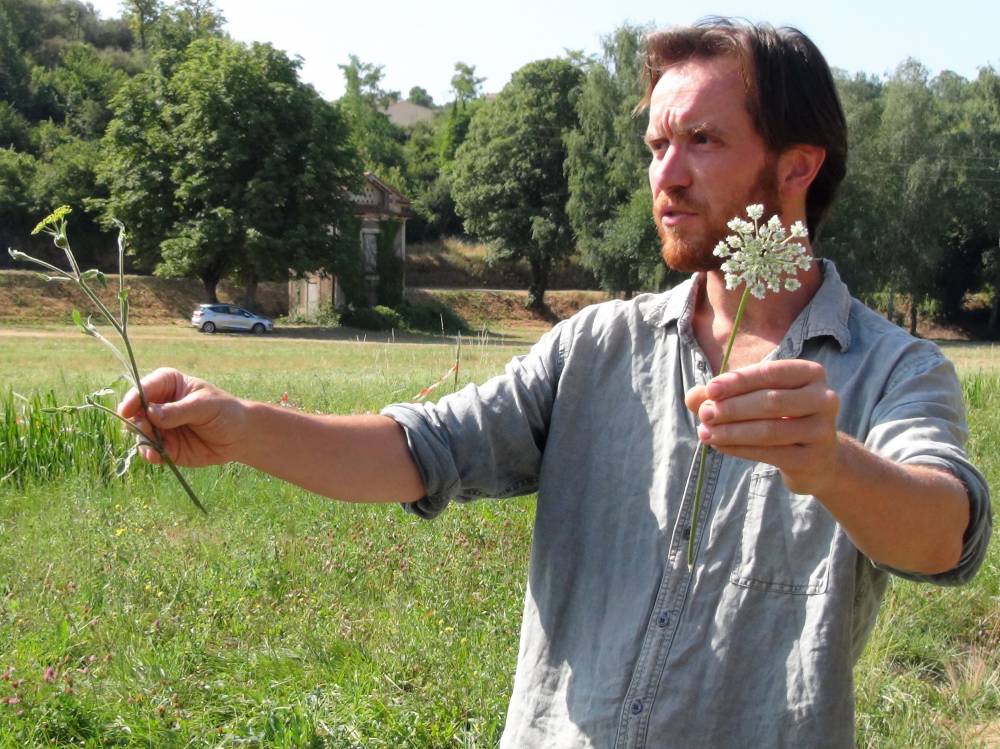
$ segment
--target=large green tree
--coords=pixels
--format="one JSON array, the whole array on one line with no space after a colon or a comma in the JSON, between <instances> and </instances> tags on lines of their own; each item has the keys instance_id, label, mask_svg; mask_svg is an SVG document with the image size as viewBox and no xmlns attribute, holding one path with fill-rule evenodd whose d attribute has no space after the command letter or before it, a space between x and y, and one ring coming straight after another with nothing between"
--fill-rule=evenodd
<instances>
[{"instance_id":1,"label":"large green tree","mask_svg":"<svg viewBox=\"0 0 1000 749\"><path fill-rule=\"evenodd\" d=\"M643 143L645 120L635 112L642 93L641 77L644 63L643 28L626 24L602 39L603 55L596 61L582 60L586 73L576 105L579 124L568 136L566 169L570 195L567 210L583 260L607 290L629 295L641 287L657 283L665 270L659 255L659 245L652 217L652 200L646 176L649 155Z\"/></svg>"},{"instance_id":2,"label":"large green tree","mask_svg":"<svg viewBox=\"0 0 1000 749\"><path fill-rule=\"evenodd\" d=\"M385 91L380 85L384 76L382 65L364 62L352 53L347 64L339 66L345 77L345 92L337 104L348 125L352 144L359 156L365 170L373 172L397 189L406 191L405 160L403 149L405 135L402 130L392 123L384 110L394 99L394 92Z\"/></svg>"},{"instance_id":3,"label":"large green tree","mask_svg":"<svg viewBox=\"0 0 1000 749\"><path fill-rule=\"evenodd\" d=\"M459 214L464 218L466 229L488 242L492 259L504 261L526 259L532 271L527 306L537 309L544 307L544 296L553 264L573 251L573 237L565 209L568 193L564 167L566 157L565 136L577 123L573 100L581 80L581 72L566 60L551 59L534 62L520 68L494 100L475 114L467 138L456 154L453 177L453 193Z\"/></svg>"},{"instance_id":4,"label":"large green tree","mask_svg":"<svg viewBox=\"0 0 1000 749\"><path fill-rule=\"evenodd\" d=\"M305 271L334 263L335 239L331 230L351 210L345 189L356 182L356 159L341 115L298 79L298 63L267 44L246 45L215 37L192 42L169 78L159 69L134 79L115 100L115 118L108 127L102 173L110 193L106 212L124 221L133 234L133 246L164 275L196 276L202 280L208 300L216 300L216 286L221 279L233 273L243 280L251 298L258 279L281 277L290 269Z\"/></svg>"}]
</instances>

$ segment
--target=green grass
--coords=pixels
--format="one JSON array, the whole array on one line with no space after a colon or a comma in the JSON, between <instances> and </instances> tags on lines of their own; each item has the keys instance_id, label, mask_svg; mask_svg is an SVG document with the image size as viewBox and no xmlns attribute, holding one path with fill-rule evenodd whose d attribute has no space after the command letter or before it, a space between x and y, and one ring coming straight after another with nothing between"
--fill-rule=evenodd
<instances>
[{"instance_id":1,"label":"green grass","mask_svg":"<svg viewBox=\"0 0 1000 749\"><path fill-rule=\"evenodd\" d=\"M456 507L431 524L391 507L336 504L240 466L186 472L210 511L207 518L196 512L171 476L146 467L121 480L95 480L93 467L81 466L56 480L0 483L0 747L50 746L133 747L486 747L497 743L513 678L533 515L531 498ZM981 574L969 587L946 590L895 581L866 654L857 669L859 743L863 747L967 747L996 737L1000 711L1000 561L994 548ZM408 399L452 365L454 345L370 343L199 335L183 328L136 329L140 365L170 362L247 397L276 402L286 391L292 403L307 409L345 413L377 410L388 401ZM66 401L108 383L115 375L104 352L80 335L26 335L0 338L0 388L29 395L50 390ZM1000 365L991 369L989 349L963 349L959 365L970 407L971 451L993 486L1000 486ZM519 348L466 344L460 381L480 380L498 371Z\"/></svg>"}]
</instances>

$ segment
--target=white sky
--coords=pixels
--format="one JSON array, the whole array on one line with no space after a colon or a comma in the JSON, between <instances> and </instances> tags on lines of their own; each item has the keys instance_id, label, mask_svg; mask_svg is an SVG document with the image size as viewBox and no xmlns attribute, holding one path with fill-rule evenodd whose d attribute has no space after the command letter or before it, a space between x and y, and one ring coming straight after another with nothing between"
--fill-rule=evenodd
<instances>
[{"instance_id":1,"label":"white sky","mask_svg":"<svg viewBox=\"0 0 1000 749\"><path fill-rule=\"evenodd\" d=\"M300 76L330 100L343 94L343 76L338 67L353 52L363 61L384 65L383 88L398 90L405 96L412 86L424 86L439 104L450 100L450 81L456 60L476 66L477 75L485 77L484 91L500 91L515 70L532 60L562 55L566 48L598 52L601 38L625 21L661 25L692 22L708 14L746 16L751 20L796 25L816 42L831 65L853 72L888 73L909 55L921 61L934 73L946 68L972 79L981 65L1000 67L1000 45L996 42L1000 19L1000 2L989 0L951 0L945 3L920 0L829 0L819 3L760 0L745 2L690 0L680 3L627 0L579 0L573 3L512 0L485 3L478 0L374 0L348 3L341 0L215 0L227 20L227 30L237 40L267 42L304 60ZM120 0L90 0L104 18L121 16Z\"/></svg>"}]
</instances>

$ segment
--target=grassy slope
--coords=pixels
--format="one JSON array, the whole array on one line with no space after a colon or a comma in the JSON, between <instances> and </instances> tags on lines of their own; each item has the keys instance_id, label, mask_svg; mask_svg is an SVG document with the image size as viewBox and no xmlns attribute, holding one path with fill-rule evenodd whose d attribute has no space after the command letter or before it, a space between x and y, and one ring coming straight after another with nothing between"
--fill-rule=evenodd
<instances>
[{"instance_id":1,"label":"grassy slope","mask_svg":"<svg viewBox=\"0 0 1000 749\"><path fill-rule=\"evenodd\" d=\"M533 513L531 501L481 502L453 510L431 525L390 507L353 507L331 503L241 467L188 472L212 511L207 519L196 514L170 478L146 468L122 482L98 483L83 479L23 489L0 483L0 673L0 747L82 743L92 746L209 746L241 742L262 746L491 746L498 737L511 684ZM995 545L980 577L967 588L947 590L896 582L857 674L861 747L965 747L995 735L1000 712L999 560ZM387 401L405 399L440 375L452 361L453 347L427 344L371 344L200 336L192 331L164 328L141 343L140 356L146 362L170 362L210 378L238 394L276 402L283 392L303 408L340 412L374 411ZM0 338L0 384L23 390L54 387L64 396L104 384L113 375L103 351L82 338ZM990 346L949 348L959 361L971 402L972 452L994 486L1000 485L1000 461L993 448L1000 437L1000 363ZM463 356L463 379L479 380L498 370L517 349L500 346L468 346Z\"/></svg>"}]
</instances>

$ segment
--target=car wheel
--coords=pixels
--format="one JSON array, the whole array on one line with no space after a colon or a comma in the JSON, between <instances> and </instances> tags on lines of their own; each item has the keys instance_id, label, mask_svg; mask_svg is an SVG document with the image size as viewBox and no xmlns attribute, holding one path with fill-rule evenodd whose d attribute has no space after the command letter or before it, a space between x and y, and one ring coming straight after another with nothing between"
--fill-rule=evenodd
<instances>
[{"instance_id":1,"label":"car wheel","mask_svg":"<svg viewBox=\"0 0 1000 749\"><path fill-rule=\"evenodd\" d=\"M201 330L206 333L214 333L216 330L216 325L212 322L205 322L202 327Z\"/></svg>"},{"instance_id":2,"label":"car wheel","mask_svg":"<svg viewBox=\"0 0 1000 749\"><path fill-rule=\"evenodd\" d=\"M262 334L265 330L265 325L261 323L257 323L253 325L251 330L253 334Z\"/></svg>"}]
</instances>

